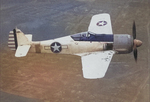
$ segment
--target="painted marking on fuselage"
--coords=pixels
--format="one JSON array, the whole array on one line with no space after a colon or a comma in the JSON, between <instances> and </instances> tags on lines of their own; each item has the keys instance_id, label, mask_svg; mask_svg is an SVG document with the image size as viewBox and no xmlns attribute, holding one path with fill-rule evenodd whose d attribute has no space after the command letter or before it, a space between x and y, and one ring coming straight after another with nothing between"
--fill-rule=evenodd
<instances>
[{"instance_id":1,"label":"painted marking on fuselage","mask_svg":"<svg viewBox=\"0 0 150 102\"><path fill-rule=\"evenodd\" d=\"M50 46L44 46L45 51L46 50L50 50L51 49Z\"/></svg>"},{"instance_id":2,"label":"painted marking on fuselage","mask_svg":"<svg viewBox=\"0 0 150 102\"><path fill-rule=\"evenodd\" d=\"M66 45L62 45L62 49L68 49L68 46Z\"/></svg>"},{"instance_id":3,"label":"painted marking on fuselage","mask_svg":"<svg viewBox=\"0 0 150 102\"><path fill-rule=\"evenodd\" d=\"M40 44L36 44L38 45L35 45L35 49L36 53L41 53L41 49Z\"/></svg>"},{"instance_id":4,"label":"painted marking on fuselage","mask_svg":"<svg viewBox=\"0 0 150 102\"><path fill-rule=\"evenodd\" d=\"M53 42L50 46L51 46L51 51L54 53L60 53L62 49L62 48L61 44L57 42Z\"/></svg>"},{"instance_id":5,"label":"painted marking on fuselage","mask_svg":"<svg viewBox=\"0 0 150 102\"><path fill-rule=\"evenodd\" d=\"M51 50L51 46L44 46L44 49L47 50ZM66 45L61 45L62 49L68 49L68 46Z\"/></svg>"}]
</instances>

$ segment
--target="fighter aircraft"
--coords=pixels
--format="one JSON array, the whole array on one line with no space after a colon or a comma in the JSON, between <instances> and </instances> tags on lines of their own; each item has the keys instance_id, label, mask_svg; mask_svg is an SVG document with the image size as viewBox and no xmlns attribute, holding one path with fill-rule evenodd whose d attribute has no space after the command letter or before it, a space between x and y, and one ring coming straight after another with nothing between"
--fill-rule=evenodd
<instances>
[{"instance_id":1,"label":"fighter aircraft","mask_svg":"<svg viewBox=\"0 0 150 102\"><path fill-rule=\"evenodd\" d=\"M124 54L129 53L133 51L134 55L135 61L137 60L137 47L139 47L142 45L142 41L136 39L136 30L135 21L133 24L133 35L125 34L113 34L112 29L110 15L106 13L102 13L104 14L98 14L93 16L89 25L88 30L88 31L75 34L67 36L49 40L43 41L32 41L32 35L30 34L25 34L19 29L15 29L9 33L8 46L11 50L15 50L15 56L17 57L21 57L26 56L28 52L43 53L65 54L69 54L81 56L83 75L83 77L89 79L95 79L104 77L106 72L108 68L113 55L114 54Z\"/></svg>"}]
</instances>

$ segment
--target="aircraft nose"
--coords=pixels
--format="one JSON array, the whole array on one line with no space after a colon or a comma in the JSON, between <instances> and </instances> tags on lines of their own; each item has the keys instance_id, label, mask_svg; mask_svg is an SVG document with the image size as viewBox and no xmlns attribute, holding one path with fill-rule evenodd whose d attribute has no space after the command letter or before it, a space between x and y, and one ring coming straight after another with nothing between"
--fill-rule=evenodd
<instances>
[{"instance_id":1,"label":"aircraft nose","mask_svg":"<svg viewBox=\"0 0 150 102\"><path fill-rule=\"evenodd\" d=\"M142 45L142 41L135 39L134 42L136 46L136 47L140 47Z\"/></svg>"}]
</instances>

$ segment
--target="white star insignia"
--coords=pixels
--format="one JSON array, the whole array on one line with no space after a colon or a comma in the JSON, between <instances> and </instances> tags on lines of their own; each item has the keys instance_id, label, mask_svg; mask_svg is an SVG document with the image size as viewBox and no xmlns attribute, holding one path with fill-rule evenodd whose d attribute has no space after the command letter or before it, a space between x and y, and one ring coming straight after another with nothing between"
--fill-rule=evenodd
<instances>
[{"instance_id":1,"label":"white star insignia","mask_svg":"<svg viewBox=\"0 0 150 102\"><path fill-rule=\"evenodd\" d=\"M104 26L108 23L105 21L99 21L97 24L97 26Z\"/></svg>"},{"instance_id":2,"label":"white star insignia","mask_svg":"<svg viewBox=\"0 0 150 102\"><path fill-rule=\"evenodd\" d=\"M55 42L55 45L50 47L54 48L54 52L57 51L61 51L59 50L60 46L58 46Z\"/></svg>"}]
</instances>

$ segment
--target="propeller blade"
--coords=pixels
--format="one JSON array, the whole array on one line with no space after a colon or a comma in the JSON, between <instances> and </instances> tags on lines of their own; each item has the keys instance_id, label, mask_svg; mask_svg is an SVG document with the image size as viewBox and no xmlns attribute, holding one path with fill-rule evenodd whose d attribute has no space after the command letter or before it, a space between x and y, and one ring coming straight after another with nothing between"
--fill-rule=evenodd
<instances>
[{"instance_id":1,"label":"propeller blade","mask_svg":"<svg viewBox=\"0 0 150 102\"><path fill-rule=\"evenodd\" d=\"M137 54L138 52L136 48L135 48L133 52L134 54L134 58L137 63Z\"/></svg>"},{"instance_id":2,"label":"propeller blade","mask_svg":"<svg viewBox=\"0 0 150 102\"><path fill-rule=\"evenodd\" d=\"M133 39L136 39L136 29L135 20L133 23L132 33L133 35Z\"/></svg>"}]
</instances>

